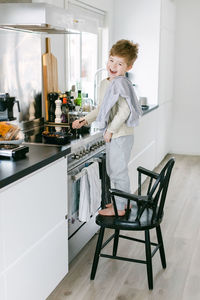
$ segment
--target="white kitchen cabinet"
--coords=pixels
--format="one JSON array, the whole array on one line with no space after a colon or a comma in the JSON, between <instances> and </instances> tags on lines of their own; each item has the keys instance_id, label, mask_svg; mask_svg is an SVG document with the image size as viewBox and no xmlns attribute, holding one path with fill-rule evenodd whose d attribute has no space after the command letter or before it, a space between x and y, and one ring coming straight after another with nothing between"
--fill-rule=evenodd
<instances>
[{"instance_id":1,"label":"white kitchen cabinet","mask_svg":"<svg viewBox=\"0 0 200 300\"><path fill-rule=\"evenodd\" d=\"M62 222L24 254L23 257L19 258L7 272L6 276L7 290L7 296L6 300L44 300L55 288L67 273L68 269L67 237L66 234L66 222Z\"/></svg>"},{"instance_id":2,"label":"white kitchen cabinet","mask_svg":"<svg viewBox=\"0 0 200 300\"><path fill-rule=\"evenodd\" d=\"M0 277L1 279L1 275L5 267L4 265L5 261L4 257L3 244L3 239L1 238L2 236L2 220L0 217ZM0 202L0 213L1 211L1 200Z\"/></svg>"},{"instance_id":3,"label":"white kitchen cabinet","mask_svg":"<svg viewBox=\"0 0 200 300\"><path fill-rule=\"evenodd\" d=\"M0 230L1 234L0 239L0 260L2 267L0 270L5 277L6 283L6 296L5 300L25 300L29 299L40 300L44 300L68 272L68 229L66 217L67 213L67 159L64 157L21 179L1 190L0 195Z\"/></svg>"},{"instance_id":4,"label":"white kitchen cabinet","mask_svg":"<svg viewBox=\"0 0 200 300\"><path fill-rule=\"evenodd\" d=\"M131 187L131 191L134 192L137 190L138 186L137 187L138 181L138 176L137 167L142 166L148 169L153 170L156 165L156 137L157 123L157 119L158 109L155 109L141 118L139 126L134 129L134 143L129 164L129 172ZM142 182L145 178L145 176L142 176Z\"/></svg>"}]
</instances>

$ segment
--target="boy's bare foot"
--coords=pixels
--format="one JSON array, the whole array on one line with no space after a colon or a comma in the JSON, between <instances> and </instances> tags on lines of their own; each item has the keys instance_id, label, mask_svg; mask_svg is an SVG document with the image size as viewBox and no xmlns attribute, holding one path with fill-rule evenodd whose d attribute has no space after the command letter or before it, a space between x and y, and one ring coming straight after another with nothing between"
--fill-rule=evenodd
<instances>
[{"instance_id":1,"label":"boy's bare foot","mask_svg":"<svg viewBox=\"0 0 200 300\"><path fill-rule=\"evenodd\" d=\"M110 208L114 206L112 205L114 204L110 203L105 205L107 207L105 208ZM126 204L125 209L127 209L127 205ZM132 205L130 205L130 208L132 208Z\"/></svg>"},{"instance_id":2,"label":"boy's bare foot","mask_svg":"<svg viewBox=\"0 0 200 300\"><path fill-rule=\"evenodd\" d=\"M105 205L107 209L108 208L109 208L113 206L113 205L114 204L110 203Z\"/></svg>"},{"instance_id":3,"label":"boy's bare foot","mask_svg":"<svg viewBox=\"0 0 200 300\"><path fill-rule=\"evenodd\" d=\"M115 213L111 203L111 207L105 208L107 209L103 209L97 212L100 213L98 214L105 216L115 216ZM125 210L118 210L118 216L124 216L125 214Z\"/></svg>"}]
</instances>

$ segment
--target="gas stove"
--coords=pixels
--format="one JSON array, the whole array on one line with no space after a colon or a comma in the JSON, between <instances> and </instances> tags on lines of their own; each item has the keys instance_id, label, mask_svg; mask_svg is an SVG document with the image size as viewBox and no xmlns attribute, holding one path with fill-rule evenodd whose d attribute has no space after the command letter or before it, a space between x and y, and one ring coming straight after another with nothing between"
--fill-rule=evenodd
<instances>
[{"instance_id":1,"label":"gas stove","mask_svg":"<svg viewBox=\"0 0 200 300\"><path fill-rule=\"evenodd\" d=\"M29 152L29 147L23 145L7 144L0 144L0 157L5 157L10 158L17 159L25 157L26 153Z\"/></svg>"},{"instance_id":2,"label":"gas stove","mask_svg":"<svg viewBox=\"0 0 200 300\"><path fill-rule=\"evenodd\" d=\"M52 126L48 125L44 125L42 126L34 127L34 128L25 132L24 133L24 142L27 143L31 143L36 144L34 143L40 144L44 144L49 146L62 145L67 145L71 143L71 141L76 140L83 136L88 135L89 129L85 129L85 132L83 131L71 129L70 126L64 126L66 127L52 125Z\"/></svg>"},{"instance_id":3,"label":"gas stove","mask_svg":"<svg viewBox=\"0 0 200 300\"><path fill-rule=\"evenodd\" d=\"M67 142L59 145L62 147L70 145L71 149L71 153L68 156L68 170L70 170L78 165L94 156L100 152L105 151L105 142L103 138L102 132L97 132L92 126L89 134L88 130L82 131L77 130L72 131L67 127L60 127L60 132L67 133L73 132L73 136L70 137ZM42 145L44 144L50 146L56 146L60 144L58 144L48 142L43 135L44 131L47 131L54 134L56 130L56 126L50 126L45 125L43 126L36 127L24 133L25 137L24 138L25 143L30 144L35 144Z\"/></svg>"},{"instance_id":4,"label":"gas stove","mask_svg":"<svg viewBox=\"0 0 200 300\"><path fill-rule=\"evenodd\" d=\"M98 153L106 151L105 150L105 141L104 141L102 133L98 132L100 133L97 133L92 135L88 135L71 142L71 152L68 156L68 171L76 167L86 161L97 155Z\"/></svg>"}]
</instances>

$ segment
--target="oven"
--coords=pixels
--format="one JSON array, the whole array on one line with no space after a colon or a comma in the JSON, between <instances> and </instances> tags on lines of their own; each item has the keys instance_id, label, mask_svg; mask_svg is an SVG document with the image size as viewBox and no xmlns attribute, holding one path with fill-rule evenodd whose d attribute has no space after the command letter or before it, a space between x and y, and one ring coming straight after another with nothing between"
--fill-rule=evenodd
<instances>
[{"instance_id":1,"label":"oven","mask_svg":"<svg viewBox=\"0 0 200 300\"><path fill-rule=\"evenodd\" d=\"M79 252L98 230L100 228L95 224L95 219L98 212L91 215L89 221L85 222L81 222L79 219L79 212L80 192L81 194L80 186L81 178L85 175L86 169L91 163L98 162L101 182L103 192L105 189L105 179L107 175L105 167L105 143L102 136L98 134L96 138L92 137L91 140L84 140L73 148L72 144L72 152L68 156L68 233L69 255L69 261L71 261ZM104 197L104 191L101 197L101 201Z\"/></svg>"},{"instance_id":2,"label":"oven","mask_svg":"<svg viewBox=\"0 0 200 300\"><path fill-rule=\"evenodd\" d=\"M88 222L79 222L79 217L80 184L81 177L84 175L83 169L92 163L98 161L99 165L102 190L101 201L102 206L110 201L108 189L109 189L109 178L106 173L105 150L105 143L103 137L102 132L96 132L94 128L91 133L79 134L76 131L75 137L66 145L71 147L71 153L67 156L68 174L68 214L66 217L68 221L69 261L71 261L79 252L82 248L93 236L99 229L95 222L97 212L91 216ZM35 127L31 130L25 131L25 143L35 143L43 145L55 146L55 144L47 144L41 132L48 129L46 125ZM49 131L55 131L55 126L50 127L48 126Z\"/></svg>"}]
</instances>

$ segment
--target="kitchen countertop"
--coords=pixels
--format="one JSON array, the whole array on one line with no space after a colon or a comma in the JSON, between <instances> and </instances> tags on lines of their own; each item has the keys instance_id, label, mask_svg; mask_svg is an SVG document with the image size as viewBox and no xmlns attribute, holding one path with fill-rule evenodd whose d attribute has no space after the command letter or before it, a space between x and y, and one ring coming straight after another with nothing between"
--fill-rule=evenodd
<instances>
[{"instance_id":1,"label":"kitchen countertop","mask_svg":"<svg viewBox=\"0 0 200 300\"><path fill-rule=\"evenodd\" d=\"M25 145L29 146L29 151L24 158L18 160L14 160L7 158L0 158L0 189L16 181L25 176L30 174L35 171L51 163L64 156L69 154L73 148L74 142L66 146L47 146L44 144L36 144L28 143ZM142 111L144 115L157 108L158 108L158 105L153 105L148 107L148 109ZM80 142L82 140L78 139L75 144ZM85 138L91 137L89 133Z\"/></svg>"},{"instance_id":2,"label":"kitchen countertop","mask_svg":"<svg viewBox=\"0 0 200 300\"><path fill-rule=\"evenodd\" d=\"M0 189L31 173L68 154L71 152L71 146L49 146L33 144L28 144L29 148L29 151L24 158L18 160L14 160L6 158L0 158Z\"/></svg>"}]
</instances>

